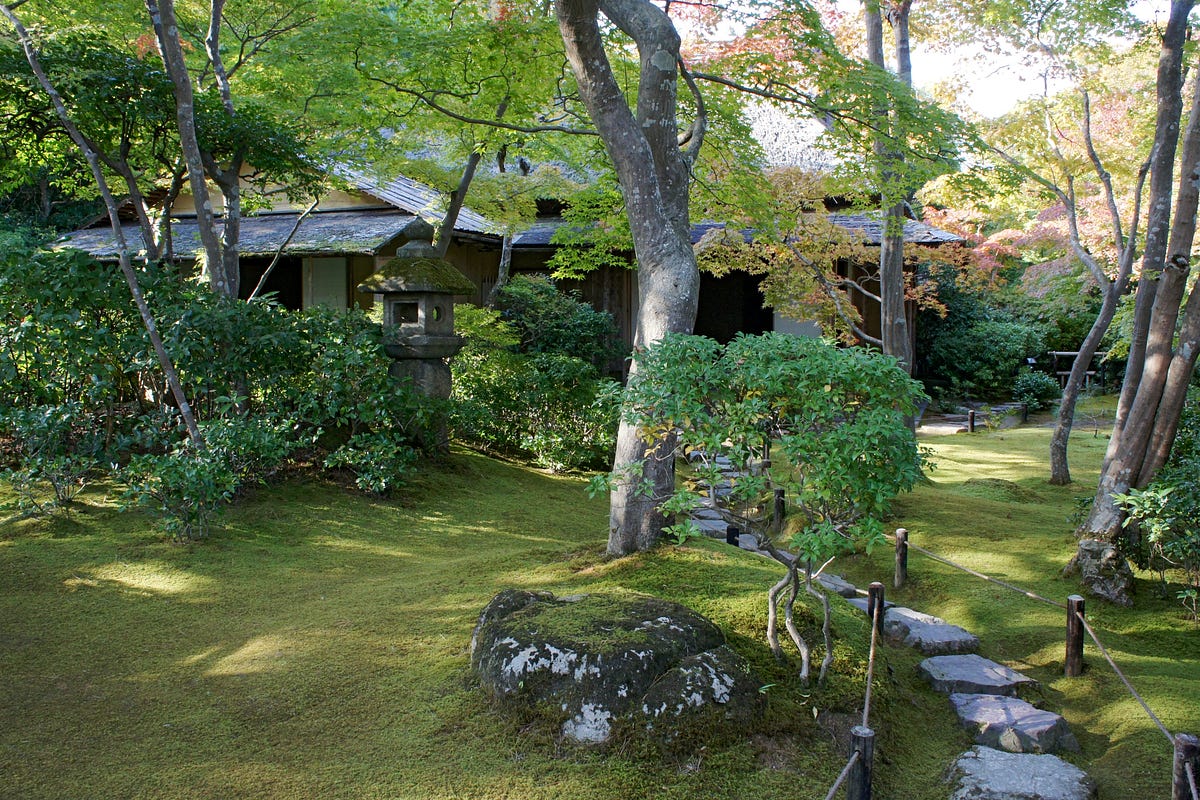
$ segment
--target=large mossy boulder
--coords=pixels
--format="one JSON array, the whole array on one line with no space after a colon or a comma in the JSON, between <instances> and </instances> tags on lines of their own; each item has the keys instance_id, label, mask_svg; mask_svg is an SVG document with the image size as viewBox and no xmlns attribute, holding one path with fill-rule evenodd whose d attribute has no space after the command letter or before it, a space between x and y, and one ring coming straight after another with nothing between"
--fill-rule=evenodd
<instances>
[{"instance_id":1,"label":"large mossy boulder","mask_svg":"<svg viewBox=\"0 0 1200 800\"><path fill-rule=\"evenodd\" d=\"M751 721L762 704L758 685L744 659L725 645L723 633L710 621L684 606L654 597L592 594L557 598L550 594L506 590L495 597L481 613L471 644L471 663L485 689L495 696L551 716L565 737L588 745L608 742L616 727L626 725L646 732L661 743L677 742L684 733L717 727L737 728Z\"/></svg>"}]
</instances>

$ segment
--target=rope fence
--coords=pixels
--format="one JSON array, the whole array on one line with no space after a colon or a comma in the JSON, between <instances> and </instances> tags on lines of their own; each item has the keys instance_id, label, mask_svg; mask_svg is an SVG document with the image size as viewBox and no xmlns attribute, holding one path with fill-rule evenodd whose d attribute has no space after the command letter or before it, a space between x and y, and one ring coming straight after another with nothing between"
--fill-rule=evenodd
<instances>
[{"instance_id":1,"label":"rope fence","mask_svg":"<svg viewBox=\"0 0 1200 800\"><path fill-rule=\"evenodd\" d=\"M873 681L877 651L878 636L881 628L884 609L883 585L877 582L870 585L868 611L871 621L870 649L861 725L851 728L850 754L847 762L826 796L826 800L832 800L844 783L846 787L845 800L871 800L872 767L875 733L869 726Z\"/></svg>"},{"instance_id":2,"label":"rope fence","mask_svg":"<svg viewBox=\"0 0 1200 800\"><path fill-rule=\"evenodd\" d=\"M1138 701L1150 718L1169 741L1174 742L1174 738L1170 732L1136 690L1115 662L1082 614L1076 614L1084 628L1114 671L1134 698Z\"/></svg>"},{"instance_id":3,"label":"rope fence","mask_svg":"<svg viewBox=\"0 0 1200 800\"><path fill-rule=\"evenodd\" d=\"M849 759L833 785L826 796L825 800L833 800L836 793L845 781L849 774L851 769L858 761L860 757L859 751L855 750L851 755Z\"/></svg>"},{"instance_id":4,"label":"rope fence","mask_svg":"<svg viewBox=\"0 0 1200 800\"><path fill-rule=\"evenodd\" d=\"M881 593L872 607L871 622L871 631L867 678L861 724L864 728L869 726L869 719L878 634L881 626L883 611L883 602Z\"/></svg>"},{"instance_id":5,"label":"rope fence","mask_svg":"<svg viewBox=\"0 0 1200 800\"><path fill-rule=\"evenodd\" d=\"M1132 696L1140 704L1154 724L1172 744L1174 751L1173 778L1173 800L1187 800L1189 793L1192 800L1200 800L1197 790L1195 774L1200 767L1200 739L1190 734L1172 734L1137 691L1119 667L1084 616L1084 602L1082 597L1073 594L1065 604L1054 601L1030 591L971 569L910 542L908 530L898 528L892 539L896 546L895 587L903 587L908 575L907 552L911 548L931 559L1034 600L1068 611L1065 673L1069 678L1082 674L1083 631L1087 633L1107 662Z\"/></svg>"},{"instance_id":6,"label":"rope fence","mask_svg":"<svg viewBox=\"0 0 1200 800\"><path fill-rule=\"evenodd\" d=\"M1054 601L1032 592L1000 580L991 577L954 562L917 545L907 542L907 531L905 531L905 539L907 547L915 550L932 559L987 581L998 585L1037 601L1063 609L1068 608L1065 604ZM895 541L895 537L890 537Z\"/></svg>"}]
</instances>

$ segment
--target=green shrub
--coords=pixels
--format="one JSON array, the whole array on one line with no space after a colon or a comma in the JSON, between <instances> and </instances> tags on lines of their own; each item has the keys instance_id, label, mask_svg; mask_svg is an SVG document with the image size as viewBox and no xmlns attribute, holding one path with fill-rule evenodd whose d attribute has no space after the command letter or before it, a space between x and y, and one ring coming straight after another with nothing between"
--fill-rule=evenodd
<instances>
[{"instance_id":1,"label":"green shrub","mask_svg":"<svg viewBox=\"0 0 1200 800\"><path fill-rule=\"evenodd\" d=\"M572 356L589 363L598 369L604 369L609 362L626 354L611 314L597 311L581 300L577 292L564 292L558 289L553 279L545 276L529 276L521 275L511 279L498 294L497 303L505 319L519 338L518 351L526 353L547 353Z\"/></svg>"},{"instance_id":2,"label":"green shrub","mask_svg":"<svg viewBox=\"0 0 1200 800\"><path fill-rule=\"evenodd\" d=\"M618 402L615 382L602 379L594 365L567 354L513 352L517 337L510 323L489 310L458 306L456 316L459 332L467 338L467 345L453 362L452 423L456 437L485 450L528 458L540 466L555 470L599 466L609 461L615 444Z\"/></svg>"},{"instance_id":3,"label":"green shrub","mask_svg":"<svg viewBox=\"0 0 1200 800\"><path fill-rule=\"evenodd\" d=\"M1061 397L1062 390L1056 378L1043 372L1029 371L1019 374L1013 385L1013 397L1016 402L1024 403L1030 411L1036 411L1047 407L1052 401Z\"/></svg>"},{"instance_id":4,"label":"green shrub","mask_svg":"<svg viewBox=\"0 0 1200 800\"><path fill-rule=\"evenodd\" d=\"M1024 364L1026 358L1038 356L1044 350L1042 333L1036 326L1016 321L1004 321L985 318L972 321L964 327L949 326L934 337L928 357L932 375L949 380L954 390L964 395L994 399L1010 395L1019 370Z\"/></svg>"},{"instance_id":5,"label":"green shrub","mask_svg":"<svg viewBox=\"0 0 1200 800\"><path fill-rule=\"evenodd\" d=\"M68 401L62 404L9 409L0 413L0 437L10 440L14 465L1 471L0 477L10 482L17 496L17 507L24 512L32 511L40 514L67 507L84 488L99 465L103 450L103 436L80 402Z\"/></svg>"},{"instance_id":6,"label":"green shrub","mask_svg":"<svg viewBox=\"0 0 1200 800\"><path fill-rule=\"evenodd\" d=\"M213 518L243 487L264 482L286 459L294 447L293 424L260 417L233 415L202 424L205 446L200 449L187 440L166 453L142 453L133 455L126 467L118 469L117 476L127 484L121 501L125 508L137 507L147 511L167 534L177 541L201 539L208 535Z\"/></svg>"},{"instance_id":7,"label":"green shrub","mask_svg":"<svg viewBox=\"0 0 1200 800\"><path fill-rule=\"evenodd\" d=\"M358 432L351 436L348 442L329 454L323 462L326 467L334 469L345 469L354 473L356 486L362 491L380 495L384 495L403 484L418 459L418 450L404 443L403 439L391 435L386 431Z\"/></svg>"},{"instance_id":8,"label":"green shrub","mask_svg":"<svg viewBox=\"0 0 1200 800\"><path fill-rule=\"evenodd\" d=\"M194 540L206 537L212 520L226 502L232 499L239 485L236 473L220 451L206 449L198 450L185 445L165 454L135 454L120 475L128 486L122 498L122 508L142 508L176 541Z\"/></svg>"},{"instance_id":9,"label":"green shrub","mask_svg":"<svg viewBox=\"0 0 1200 800\"><path fill-rule=\"evenodd\" d=\"M142 284L208 444L203 449L180 445L184 429L117 266L93 262L77 251L43 251L15 238L0 245L0 394L11 411L0 418L0 439L10 444L6 476L27 508L40 503L63 505L80 490L98 462L127 466L118 473L131 483L125 506L148 508L176 539L204 536L213 513L242 486L263 480L299 450L311 450L319 440L328 447L305 460L334 469L352 468L363 487L379 493L399 485L418 455L444 427L444 409L390 376L383 328L358 311L337 312L322 307L294 313L268 300L244 302L214 295L167 265L140 266Z\"/></svg>"}]
</instances>

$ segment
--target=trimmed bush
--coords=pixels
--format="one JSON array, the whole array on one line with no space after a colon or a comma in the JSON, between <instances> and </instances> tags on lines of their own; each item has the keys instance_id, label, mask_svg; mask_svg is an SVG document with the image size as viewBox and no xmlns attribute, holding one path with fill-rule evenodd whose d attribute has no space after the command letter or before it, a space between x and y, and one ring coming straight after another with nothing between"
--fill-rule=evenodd
<instances>
[{"instance_id":1,"label":"trimmed bush","mask_svg":"<svg viewBox=\"0 0 1200 800\"><path fill-rule=\"evenodd\" d=\"M1013 397L1016 402L1024 403L1030 411L1036 411L1045 408L1055 400L1061 397L1062 391L1057 379L1050 375L1042 372L1030 371L1021 373L1013 383Z\"/></svg>"},{"instance_id":2,"label":"trimmed bush","mask_svg":"<svg viewBox=\"0 0 1200 800\"><path fill-rule=\"evenodd\" d=\"M514 326L497 312L465 306L456 307L457 330L467 338L467 345L453 362L452 423L456 437L484 450L525 458L540 466L557 471L604 465L612 457L618 420L619 385L601 377L595 365L565 353L517 351L519 338Z\"/></svg>"}]
</instances>

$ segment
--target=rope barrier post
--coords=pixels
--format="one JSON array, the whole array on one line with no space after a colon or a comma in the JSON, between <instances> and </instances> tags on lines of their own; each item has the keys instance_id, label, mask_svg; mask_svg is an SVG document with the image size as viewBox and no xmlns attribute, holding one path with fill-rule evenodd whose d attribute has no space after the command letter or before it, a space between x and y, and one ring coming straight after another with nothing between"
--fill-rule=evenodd
<instances>
[{"instance_id":1,"label":"rope barrier post","mask_svg":"<svg viewBox=\"0 0 1200 800\"><path fill-rule=\"evenodd\" d=\"M727 525L726 530L726 543L731 546L740 547L740 537L741 531L739 526Z\"/></svg>"},{"instance_id":2,"label":"rope barrier post","mask_svg":"<svg viewBox=\"0 0 1200 800\"><path fill-rule=\"evenodd\" d=\"M1084 598L1079 595L1069 595L1067 605L1067 614L1065 672L1065 677L1078 677L1083 672L1083 649L1085 632L1082 622L1085 604Z\"/></svg>"},{"instance_id":3,"label":"rope barrier post","mask_svg":"<svg viewBox=\"0 0 1200 800\"><path fill-rule=\"evenodd\" d=\"M882 634L881 626L885 610L885 588L883 584L879 582L872 582L868 588L868 595L867 612L877 633Z\"/></svg>"},{"instance_id":4,"label":"rope barrier post","mask_svg":"<svg viewBox=\"0 0 1200 800\"><path fill-rule=\"evenodd\" d=\"M873 730L865 726L854 726L851 730L851 742L850 749L851 755L858 752L859 756L851 768L846 783L846 800L871 800L871 787L873 755L875 734Z\"/></svg>"},{"instance_id":5,"label":"rope barrier post","mask_svg":"<svg viewBox=\"0 0 1200 800\"><path fill-rule=\"evenodd\" d=\"M772 521L776 532L782 532L784 527L784 520L786 516L785 489L780 488L775 488L773 496L773 502Z\"/></svg>"},{"instance_id":6,"label":"rope barrier post","mask_svg":"<svg viewBox=\"0 0 1200 800\"><path fill-rule=\"evenodd\" d=\"M902 527L895 531L895 542L896 546L895 557L894 588L899 589L907 582L908 574L908 531Z\"/></svg>"},{"instance_id":7,"label":"rope barrier post","mask_svg":"<svg viewBox=\"0 0 1200 800\"><path fill-rule=\"evenodd\" d=\"M1194 735L1183 733L1174 735L1173 789L1172 800L1194 800L1188 770L1189 763L1193 775L1200 773L1200 738Z\"/></svg>"},{"instance_id":8,"label":"rope barrier post","mask_svg":"<svg viewBox=\"0 0 1200 800\"><path fill-rule=\"evenodd\" d=\"M976 429L976 412L973 410L968 410L968 433L975 433Z\"/></svg>"}]
</instances>

